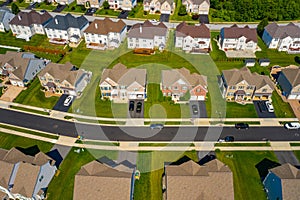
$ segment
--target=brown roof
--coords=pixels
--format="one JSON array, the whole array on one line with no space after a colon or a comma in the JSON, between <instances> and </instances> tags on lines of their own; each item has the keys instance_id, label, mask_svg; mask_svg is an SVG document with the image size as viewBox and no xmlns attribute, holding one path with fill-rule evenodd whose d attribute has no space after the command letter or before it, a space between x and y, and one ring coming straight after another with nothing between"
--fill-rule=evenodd
<instances>
[{"instance_id":1,"label":"brown roof","mask_svg":"<svg viewBox=\"0 0 300 200\"><path fill-rule=\"evenodd\" d=\"M236 69L236 68L228 70L223 70L222 73L227 84L229 86L235 85L241 82L242 81L246 81L249 85L253 85L258 89L266 85L269 85L273 90L274 88L273 84L269 77L264 75L260 75L255 72L256 73L251 73L249 69L246 66L240 69Z\"/></svg>"},{"instance_id":2,"label":"brown roof","mask_svg":"<svg viewBox=\"0 0 300 200\"><path fill-rule=\"evenodd\" d=\"M8 188L10 178L13 170L14 164L12 163L10 163L0 160L0 167L1 171L0 176L0 185L3 187Z\"/></svg>"},{"instance_id":3,"label":"brown roof","mask_svg":"<svg viewBox=\"0 0 300 200\"><path fill-rule=\"evenodd\" d=\"M33 10L29 12L20 12L8 23L16 25L29 26L33 24L43 24L50 20L53 17L46 11L43 13L39 13L34 10Z\"/></svg>"},{"instance_id":4,"label":"brown roof","mask_svg":"<svg viewBox=\"0 0 300 200\"><path fill-rule=\"evenodd\" d=\"M222 28L221 30L221 34L223 30L224 32L224 38L239 38L243 36L247 38L247 42L249 41L253 41L257 43L258 39L257 38L257 33L255 28L248 28L250 27L246 25L245 27L238 27L235 23L234 25L228 28Z\"/></svg>"},{"instance_id":5,"label":"brown roof","mask_svg":"<svg viewBox=\"0 0 300 200\"><path fill-rule=\"evenodd\" d=\"M202 3L206 1L210 6L210 0L192 0L190 1L194 3L193 4L197 5L201 5ZM183 0L183 2L184 2L188 0Z\"/></svg>"},{"instance_id":6,"label":"brown roof","mask_svg":"<svg viewBox=\"0 0 300 200\"><path fill-rule=\"evenodd\" d=\"M191 160L182 164L176 166L172 165L166 166L165 169L167 184L167 199L176 200L188 199L189 200L196 200L200 199L205 200L217 199L224 200L234 199L233 176L232 172L226 165L216 159L209 162L202 166L198 164Z\"/></svg>"},{"instance_id":7,"label":"brown roof","mask_svg":"<svg viewBox=\"0 0 300 200\"><path fill-rule=\"evenodd\" d=\"M0 190L0 199L5 199L3 198L7 197L6 193L5 193Z\"/></svg>"},{"instance_id":8,"label":"brown roof","mask_svg":"<svg viewBox=\"0 0 300 200\"><path fill-rule=\"evenodd\" d=\"M146 69L127 68L126 66L120 63L118 63L111 69L104 69L101 77L100 84L102 84L108 78L121 85L129 85L136 81L138 83L143 86L145 86L146 82Z\"/></svg>"},{"instance_id":9,"label":"brown roof","mask_svg":"<svg viewBox=\"0 0 300 200\"><path fill-rule=\"evenodd\" d=\"M194 26L186 24L185 22L181 22L176 28L175 36L177 37L181 37L190 36L194 38L210 38L210 31L208 27L204 24Z\"/></svg>"},{"instance_id":10,"label":"brown roof","mask_svg":"<svg viewBox=\"0 0 300 200\"><path fill-rule=\"evenodd\" d=\"M117 20L119 21L115 22L110 19L106 17L104 20L95 19L84 32L89 33L104 35L106 35L111 32L120 33L126 26L126 24L121 20Z\"/></svg>"},{"instance_id":11,"label":"brown roof","mask_svg":"<svg viewBox=\"0 0 300 200\"><path fill-rule=\"evenodd\" d=\"M157 1L161 3L159 4L163 4L164 2L168 2L171 6L174 2L174 0L158 0ZM153 1L154 0L144 0L143 3L149 3Z\"/></svg>"},{"instance_id":12,"label":"brown roof","mask_svg":"<svg viewBox=\"0 0 300 200\"><path fill-rule=\"evenodd\" d=\"M291 22L291 23L288 24L283 26L279 26L277 23L273 22L274 23L268 24L265 28L265 30L274 38L278 38L282 39L287 37L288 36L292 37L293 38L300 38L300 27Z\"/></svg>"},{"instance_id":13,"label":"brown roof","mask_svg":"<svg viewBox=\"0 0 300 200\"><path fill-rule=\"evenodd\" d=\"M155 35L156 36L166 36L167 34L168 28L161 22L156 25L152 24L150 21L146 20L143 24L141 23L134 24L130 30L129 29L128 36L130 38L138 38L153 39Z\"/></svg>"},{"instance_id":14,"label":"brown roof","mask_svg":"<svg viewBox=\"0 0 300 200\"><path fill-rule=\"evenodd\" d=\"M59 82L63 82L64 80L68 81L71 85L75 86L76 81L85 73L82 69L70 71L74 65L72 63L68 62L64 64L50 63L40 72L39 77L41 77L45 75L47 73L54 77L54 79L57 79L61 81Z\"/></svg>"},{"instance_id":15,"label":"brown roof","mask_svg":"<svg viewBox=\"0 0 300 200\"><path fill-rule=\"evenodd\" d=\"M300 69L299 67L297 68L283 68L281 71L288 80L292 86L293 87L298 86L300 83Z\"/></svg>"},{"instance_id":16,"label":"brown roof","mask_svg":"<svg viewBox=\"0 0 300 200\"><path fill-rule=\"evenodd\" d=\"M200 84L201 85L205 87L206 85L207 87L207 77L196 73L191 74L189 70L185 68L179 68L181 69L162 70L162 81L161 79L162 85L167 87L172 85L172 84L180 79L181 79L191 86L196 86Z\"/></svg>"},{"instance_id":17,"label":"brown roof","mask_svg":"<svg viewBox=\"0 0 300 200\"><path fill-rule=\"evenodd\" d=\"M0 54L0 66L5 66L3 65L8 64L16 68L22 68L27 67L28 64L30 60L29 58L23 58L24 53L20 52L7 51L5 54Z\"/></svg>"},{"instance_id":18,"label":"brown roof","mask_svg":"<svg viewBox=\"0 0 300 200\"><path fill-rule=\"evenodd\" d=\"M74 200L89 199L95 199L116 200L114 199L122 200L126 200L130 199L131 189L131 183L132 171L131 173L119 171L97 161L92 161L82 167L80 171L76 174L75 178L74 191Z\"/></svg>"}]
</instances>

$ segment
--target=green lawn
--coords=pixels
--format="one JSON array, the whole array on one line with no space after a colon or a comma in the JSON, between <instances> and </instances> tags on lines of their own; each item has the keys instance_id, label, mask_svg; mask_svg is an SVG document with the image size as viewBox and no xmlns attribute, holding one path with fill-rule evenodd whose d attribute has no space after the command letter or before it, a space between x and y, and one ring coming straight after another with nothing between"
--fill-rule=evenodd
<instances>
[{"instance_id":1,"label":"green lawn","mask_svg":"<svg viewBox=\"0 0 300 200\"><path fill-rule=\"evenodd\" d=\"M45 153L50 151L53 145L53 144L41 141L23 137L18 136L0 132L0 148L6 149L10 149L13 147L18 147L27 148L32 146L37 145L41 151Z\"/></svg>"},{"instance_id":2,"label":"green lawn","mask_svg":"<svg viewBox=\"0 0 300 200\"><path fill-rule=\"evenodd\" d=\"M20 3L17 1L13 3L15 3L19 8L26 8L31 4L24 1Z\"/></svg>"},{"instance_id":3,"label":"green lawn","mask_svg":"<svg viewBox=\"0 0 300 200\"><path fill-rule=\"evenodd\" d=\"M86 7L85 9L84 5L78 5L77 6L76 1L72 2L71 4L67 5L67 7L62 11L65 12L75 12L84 13L86 11Z\"/></svg>"},{"instance_id":4,"label":"green lawn","mask_svg":"<svg viewBox=\"0 0 300 200\"><path fill-rule=\"evenodd\" d=\"M0 54L4 54L8 51L15 51L17 50L3 48L0 48Z\"/></svg>"},{"instance_id":5,"label":"green lawn","mask_svg":"<svg viewBox=\"0 0 300 200\"><path fill-rule=\"evenodd\" d=\"M94 160L103 156L106 156L112 159L116 159L115 153L117 152L96 150L92 153L89 149L88 151L86 148L84 152L77 153L73 152L78 148L72 148L71 150L60 166L59 168L60 172L58 176L53 178L49 185L47 193L48 199L54 200L67 199L73 199L74 180L75 178L76 173L80 170L81 166L82 166Z\"/></svg>"},{"instance_id":6,"label":"green lawn","mask_svg":"<svg viewBox=\"0 0 300 200\"><path fill-rule=\"evenodd\" d=\"M32 36L31 40L28 42L22 39L18 39L12 35L12 33L11 31L6 33L0 32L0 44L3 45L13 46L17 47L21 47L21 48L26 45L37 46L41 45L46 39L46 36L44 35L36 35Z\"/></svg>"},{"instance_id":7,"label":"green lawn","mask_svg":"<svg viewBox=\"0 0 300 200\"><path fill-rule=\"evenodd\" d=\"M300 160L300 151L294 151L294 153L296 156L299 162ZM291 145L294 146L300 146L300 144L298 145Z\"/></svg>"},{"instance_id":8,"label":"green lawn","mask_svg":"<svg viewBox=\"0 0 300 200\"><path fill-rule=\"evenodd\" d=\"M39 3L36 9L47 10L51 11L55 9L57 7L52 4L48 4L44 2L41 3Z\"/></svg>"},{"instance_id":9,"label":"green lawn","mask_svg":"<svg viewBox=\"0 0 300 200\"><path fill-rule=\"evenodd\" d=\"M274 110L276 117L281 118L294 118L295 116L293 111L289 104L283 101L276 91L275 90L272 94L272 103L274 107Z\"/></svg>"},{"instance_id":10,"label":"green lawn","mask_svg":"<svg viewBox=\"0 0 300 200\"><path fill-rule=\"evenodd\" d=\"M254 199L265 200L267 195L264 193L263 186L260 179L258 171L255 166L257 164L265 158L267 158L275 162L279 162L273 152L258 152L250 151L252 152L243 151L239 151L229 152L223 151L225 152L217 152L216 154L217 158L229 166L233 173L234 179L234 185L235 199L240 200L250 200Z\"/></svg>"},{"instance_id":11,"label":"green lawn","mask_svg":"<svg viewBox=\"0 0 300 200\"><path fill-rule=\"evenodd\" d=\"M52 109L56 103L56 101L60 98L58 97L52 97L46 98L44 92L41 91L42 86L41 85L38 78L35 78L27 89L22 91L17 97L14 101L14 102L23 104L28 105L44 108Z\"/></svg>"},{"instance_id":12,"label":"green lawn","mask_svg":"<svg viewBox=\"0 0 300 200\"><path fill-rule=\"evenodd\" d=\"M150 14L144 15L143 4L144 3L139 2L136 7L132 9L132 10L129 14L128 18L132 18L147 19L154 19L158 20L160 19L160 15L158 14Z\"/></svg>"},{"instance_id":13,"label":"green lawn","mask_svg":"<svg viewBox=\"0 0 300 200\"><path fill-rule=\"evenodd\" d=\"M83 40L77 48L72 48L72 51L66 53L66 54L60 62L61 63L66 63L67 61L71 61L70 62L78 67L80 67L83 62L84 62L86 58L92 50L85 47L85 43ZM101 53L100 50L99 53Z\"/></svg>"},{"instance_id":14,"label":"green lawn","mask_svg":"<svg viewBox=\"0 0 300 200\"><path fill-rule=\"evenodd\" d=\"M228 143L224 142L226 143L216 143L215 146L217 147L222 146L220 147L225 146L233 146L231 147L238 146L270 146L270 143L267 142L263 143Z\"/></svg>"},{"instance_id":15,"label":"green lawn","mask_svg":"<svg viewBox=\"0 0 300 200\"><path fill-rule=\"evenodd\" d=\"M104 8L100 9L96 11L96 15L105 15L114 16L118 16L120 13L120 11L115 11L111 9L102 9Z\"/></svg>"},{"instance_id":16,"label":"green lawn","mask_svg":"<svg viewBox=\"0 0 300 200\"><path fill-rule=\"evenodd\" d=\"M192 16L188 14L184 16L180 16L178 15L179 9L181 5L181 2L183 1L179 0L175 0L175 4L176 4L175 10L173 14L174 15L170 15L170 21L180 21L178 22L187 21L192 21L196 23L200 23L199 22L198 20L192 20Z\"/></svg>"},{"instance_id":17,"label":"green lawn","mask_svg":"<svg viewBox=\"0 0 300 200\"><path fill-rule=\"evenodd\" d=\"M254 106L253 104L248 104L242 105L235 102L227 102L226 107L226 118L254 118L258 117Z\"/></svg>"}]
</instances>

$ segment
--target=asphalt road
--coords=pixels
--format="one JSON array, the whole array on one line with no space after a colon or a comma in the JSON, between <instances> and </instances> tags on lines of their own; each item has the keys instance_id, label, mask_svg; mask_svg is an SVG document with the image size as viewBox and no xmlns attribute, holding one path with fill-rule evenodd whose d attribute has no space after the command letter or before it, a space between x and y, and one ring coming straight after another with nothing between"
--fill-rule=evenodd
<instances>
[{"instance_id":1,"label":"asphalt road","mask_svg":"<svg viewBox=\"0 0 300 200\"><path fill-rule=\"evenodd\" d=\"M166 127L161 130L158 129L152 130L148 127L126 127L104 126L76 123L39 116L4 109L0 109L0 122L32 129L69 136L76 137L80 135L87 139L107 140L116 141L215 141L219 138L223 138L226 136L231 135L235 137L235 141L261 141L267 139L274 141L300 141L300 130L287 130L282 127L251 127L247 130L237 130L233 127Z\"/></svg>"}]
</instances>

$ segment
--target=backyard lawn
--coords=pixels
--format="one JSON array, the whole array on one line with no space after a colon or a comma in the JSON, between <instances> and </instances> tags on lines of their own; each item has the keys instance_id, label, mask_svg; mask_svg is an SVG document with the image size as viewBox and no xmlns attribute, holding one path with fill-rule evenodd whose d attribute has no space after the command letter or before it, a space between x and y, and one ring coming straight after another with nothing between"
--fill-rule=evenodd
<instances>
[{"instance_id":1,"label":"backyard lawn","mask_svg":"<svg viewBox=\"0 0 300 200\"><path fill-rule=\"evenodd\" d=\"M274 153L268 151L264 152L244 151L239 151L229 152L223 151L225 152L217 152L216 155L219 160L223 162L230 167L233 173L234 183L234 187L235 199L240 200L250 200L254 199L261 200L266 200L266 195L264 192L263 188L257 168L254 166L265 158L267 158L275 162L279 162L278 161Z\"/></svg>"},{"instance_id":2,"label":"backyard lawn","mask_svg":"<svg viewBox=\"0 0 300 200\"><path fill-rule=\"evenodd\" d=\"M6 33L0 32L0 44L2 45L6 45L10 46L19 47L21 48L26 45L37 46L38 46L46 40L46 36L44 35L35 35L31 38L30 42L26 42L25 40L21 39L17 39L17 38L13 36L11 31L10 31Z\"/></svg>"},{"instance_id":3,"label":"backyard lawn","mask_svg":"<svg viewBox=\"0 0 300 200\"><path fill-rule=\"evenodd\" d=\"M77 66L78 67L80 67L83 62L84 62L86 58L92 50L85 47L85 43L83 39L77 48L72 48L72 51L68 52L66 52L66 54L60 62L61 63L66 63L68 61ZM101 53L100 50L99 53ZM100 63L100 60L99 61Z\"/></svg>"},{"instance_id":4,"label":"backyard lawn","mask_svg":"<svg viewBox=\"0 0 300 200\"><path fill-rule=\"evenodd\" d=\"M294 118L295 116L293 111L289 104L289 103L284 102L281 98L276 91L273 91L272 96L272 103L274 107L274 110L276 117L281 118Z\"/></svg>"},{"instance_id":5,"label":"backyard lawn","mask_svg":"<svg viewBox=\"0 0 300 200\"><path fill-rule=\"evenodd\" d=\"M27 89L22 91L17 97L14 101L14 102L23 104L28 105L39 107L43 108L52 109L56 103L56 101L60 98L58 97L52 97L46 98L44 92L41 91L42 87L40 83L38 78L35 78Z\"/></svg>"},{"instance_id":6,"label":"backyard lawn","mask_svg":"<svg viewBox=\"0 0 300 200\"><path fill-rule=\"evenodd\" d=\"M253 104L248 104L242 105L235 102L227 102L226 107L226 118L256 118L258 117L254 106Z\"/></svg>"}]
</instances>

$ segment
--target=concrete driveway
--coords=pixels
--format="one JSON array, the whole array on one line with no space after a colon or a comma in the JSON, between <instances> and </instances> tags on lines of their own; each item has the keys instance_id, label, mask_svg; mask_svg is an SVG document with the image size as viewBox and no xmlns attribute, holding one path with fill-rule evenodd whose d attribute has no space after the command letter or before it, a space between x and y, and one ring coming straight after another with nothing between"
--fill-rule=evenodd
<instances>
[{"instance_id":1,"label":"concrete driveway","mask_svg":"<svg viewBox=\"0 0 300 200\"><path fill-rule=\"evenodd\" d=\"M254 106L256 110L257 114L259 118L276 118L275 113L273 112L268 112L268 110L265 104L265 101L253 101Z\"/></svg>"},{"instance_id":2,"label":"concrete driveway","mask_svg":"<svg viewBox=\"0 0 300 200\"><path fill-rule=\"evenodd\" d=\"M144 118L144 100L142 99L132 99L128 101L128 110L129 118ZM142 104L141 110L140 112L136 112L137 104L139 102L143 103ZM131 112L129 109L129 102L132 101L134 102L133 110Z\"/></svg>"},{"instance_id":3,"label":"concrete driveway","mask_svg":"<svg viewBox=\"0 0 300 200\"><path fill-rule=\"evenodd\" d=\"M274 151L275 154L278 159L280 164L289 163L295 166L300 166L300 164L298 160L293 151Z\"/></svg>"},{"instance_id":4,"label":"concrete driveway","mask_svg":"<svg viewBox=\"0 0 300 200\"><path fill-rule=\"evenodd\" d=\"M65 99L70 95L64 94L59 98L59 99L53 108L53 110L61 111L64 112L68 112L69 109L75 99L75 96L72 101L69 105L70 106L64 106L64 103Z\"/></svg>"},{"instance_id":5,"label":"concrete driveway","mask_svg":"<svg viewBox=\"0 0 300 200\"><path fill-rule=\"evenodd\" d=\"M207 118L207 113L206 108L205 101L191 101L189 102L190 108L191 118ZM198 112L198 114L194 114L192 108L193 105L197 106Z\"/></svg>"},{"instance_id":6,"label":"concrete driveway","mask_svg":"<svg viewBox=\"0 0 300 200\"><path fill-rule=\"evenodd\" d=\"M6 86L8 87L4 94L1 96L0 100L12 102L25 88L20 87L16 86L8 85L10 86Z\"/></svg>"}]
</instances>

